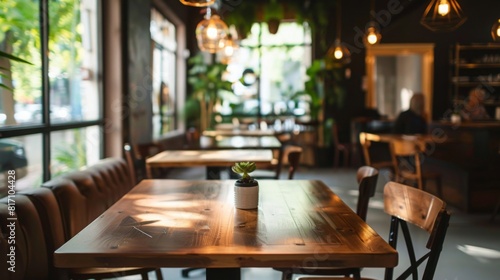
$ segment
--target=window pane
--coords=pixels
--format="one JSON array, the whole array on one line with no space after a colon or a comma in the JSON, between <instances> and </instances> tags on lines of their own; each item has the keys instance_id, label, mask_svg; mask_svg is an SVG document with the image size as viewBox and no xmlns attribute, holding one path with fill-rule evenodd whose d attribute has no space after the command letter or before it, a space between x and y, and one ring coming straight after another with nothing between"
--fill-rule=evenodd
<instances>
[{"instance_id":1,"label":"window pane","mask_svg":"<svg viewBox=\"0 0 500 280\"><path fill-rule=\"evenodd\" d=\"M166 133L176 130L176 69L177 60L176 53L177 49L176 32L176 28L174 24L170 22L160 13L153 8L151 15L150 31L153 42L153 92L152 96L153 112L153 138L158 138Z\"/></svg>"},{"instance_id":2,"label":"window pane","mask_svg":"<svg viewBox=\"0 0 500 280\"><path fill-rule=\"evenodd\" d=\"M99 160L101 143L100 129L96 126L81 129L77 129L61 131L51 133L51 176L54 177L73 170L77 170L85 166L89 166L95 163Z\"/></svg>"},{"instance_id":3,"label":"window pane","mask_svg":"<svg viewBox=\"0 0 500 280\"><path fill-rule=\"evenodd\" d=\"M0 56L0 67L7 70L0 70L5 76L0 78L0 83L11 88L11 91L0 87L0 128L3 127L28 124L37 124L41 122L42 83L41 74L39 15L39 1L27 1L3 0L0 10L0 50L24 59L32 63L33 65L12 61Z\"/></svg>"},{"instance_id":4,"label":"window pane","mask_svg":"<svg viewBox=\"0 0 500 280\"><path fill-rule=\"evenodd\" d=\"M68 0L49 3L50 30L49 41L50 58L49 65L50 93L50 116L51 122L56 123L85 120L96 120L99 116L99 110L98 88L94 73L96 73L96 59L94 42L97 37L95 31L95 19L96 15L92 0Z\"/></svg>"},{"instance_id":5,"label":"window pane","mask_svg":"<svg viewBox=\"0 0 500 280\"><path fill-rule=\"evenodd\" d=\"M302 103L293 96L298 92L304 90L304 84L307 78L306 69L311 65L311 35L307 26L288 22L282 22L276 35L270 34L266 24L254 24L248 38L242 41L242 46L237 52L239 53L230 61L228 80L234 83L233 89L235 94L241 100L229 108L227 101L222 104L221 114L238 114L253 115L259 112L258 108L260 99L260 113L264 115L301 115L308 111L307 105L304 109ZM239 81L244 69L252 69L260 76L257 85L245 86Z\"/></svg>"},{"instance_id":6,"label":"window pane","mask_svg":"<svg viewBox=\"0 0 500 280\"><path fill-rule=\"evenodd\" d=\"M5 195L8 189L7 177L9 170L15 170L15 188L16 192L21 190L40 186L42 182L42 138L40 134L21 137L9 138L0 139L0 197Z\"/></svg>"}]
</instances>

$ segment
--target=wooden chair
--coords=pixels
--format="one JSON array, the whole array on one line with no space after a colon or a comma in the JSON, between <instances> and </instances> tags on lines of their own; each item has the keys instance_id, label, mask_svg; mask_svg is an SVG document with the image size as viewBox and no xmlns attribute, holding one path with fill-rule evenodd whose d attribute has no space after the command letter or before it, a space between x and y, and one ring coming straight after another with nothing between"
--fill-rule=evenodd
<instances>
[{"instance_id":1,"label":"wooden chair","mask_svg":"<svg viewBox=\"0 0 500 280\"><path fill-rule=\"evenodd\" d=\"M290 180L294 178L294 175L299 166L301 154L302 154L303 150L301 147L295 146L291 146L287 156L289 166L288 175L288 179Z\"/></svg>"},{"instance_id":2,"label":"wooden chair","mask_svg":"<svg viewBox=\"0 0 500 280\"><path fill-rule=\"evenodd\" d=\"M136 171L139 167L139 163L136 157L131 145L129 143L125 143L124 146L124 155L127 162L128 172L130 173L131 177L134 181L134 185L138 183L140 180ZM144 173L145 171L145 167L143 171Z\"/></svg>"},{"instance_id":3,"label":"wooden chair","mask_svg":"<svg viewBox=\"0 0 500 280\"><path fill-rule=\"evenodd\" d=\"M133 147L133 151L137 162L137 166L136 170L142 174L142 176L138 176L139 179L154 178L162 178L166 177L167 171L166 169L156 168L154 170L148 171L146 167L146 159L150 157L155 155L164 150L163 146L157 143L151 142L147 143L135 144L131 147Z\"/></svg>"},{"instance_id":4,"label":"wooden chair","mask_svg":"<svg viewBox=\"0 0 500 280\"><path fill-rule=\"evenodd\" d=\"M391 173L391 178L395 172L394 168L392 160L391 161L390 156L388 160L381 160L375 161L373 160L371 155L372 143L373 139L371 138L371 134L363 132L360 132L359 137L362 150L365 162L365 165L373 167L379 170L384 169L389 169Z\"/></svg>"},{"instance_id":5,"label":"wooden chair","mask_svg":"<svg viewBox=\"0 0 500 280\"><path fill-rule=\"evenodd\" d=\"M413 187L394 182L389 182L385 185L384 192L384 211L391 216L391 220L389 236L389 243L393 248L397 249L398 237L400 226L405 241L410 262L410 266L403 271L396 279L407 279L411 275L413 279L418 279L429 280L433 279L446 234L449 223L450 215L446 210L446 204L440 199L433 195ZM426 243L427 252L418 259L415 253L413 242L408 224L415 225L411 229L423 231L427 233L429 237ZM319 277L321 278L300 277L299 280L328 280L351 279L351 278ZM384 279L388 280L393 279L394 268L386 268ZM426 263L421 279L418 276L418 268L425 263Z\"/></svg>"},{"instance_id":6,"label":"wooden chair","mask_svg":"<svg viewBox=\"0 0 500 280\"><path fill-rule=\"evenodd\" d=\"M359 217L365 221L366 221L368 206L370 198L374 196L376 188L379 173L377 169L367 166L363 166L357 169L357 179L359 192L356 212ZM359 279L361 268L313 268L307 267L305 268L276 268L274 269L282 272L282 280L291 280L294 274L324 275L341 275L348 276L353 275L355 279Z\"/></svg>"},{"instance_id":7,"label":"wooden chair","mask_svg":"<svg viewBox=\"0 0 500 280\"><path fill-rule=\"evenodd\" d=\"M334 151L334 167L338 167L339 165L340 154L342 153L343 157L343 163L344 167L348 167L350 162L351 153L352 147L351 143L341 143L339 139L338 125L334 122L332 125L332 136Z\"/></svg>"},{"instance_id":8,"label":"wooden chair","mask_svg":"<svg viewBox=\"0 0 500 280\"><path fill-rule=\"evenodd\" d=\"M392 160L395 172L395 181L401 183L412 182L417 187L423 191L427 180L434 180L436 183L437 192L439 197L442 197L441 175L439 173L429 172L424 172L422 169L422 156L424 149L425 151L424 143L416 142L413 140L407 140L403 139L391 141L390 146Z\"/></svg>"}]
</instances>

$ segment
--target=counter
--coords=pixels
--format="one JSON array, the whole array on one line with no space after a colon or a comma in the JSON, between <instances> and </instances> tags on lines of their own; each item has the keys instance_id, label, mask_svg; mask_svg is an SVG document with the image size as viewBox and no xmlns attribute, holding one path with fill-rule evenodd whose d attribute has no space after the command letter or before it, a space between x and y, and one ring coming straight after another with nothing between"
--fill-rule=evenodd
<instances>
[{"instance_id":1,"label":"counter","mask_svg":"<svg viewBox=\"0 0 500 280\"><path fill-rule=\"evenodd\" d=\"M491 212L500 195L500 122L494 121L486 122L465 122L458 124L453 124L449 122L432 122L429 127L431 134L440 136L436 138L443 140L432 143L428 150L426 162L427 167L442 173L443 191L443 198L447 203L467 212Z\"/></svg>"}]
</instances>

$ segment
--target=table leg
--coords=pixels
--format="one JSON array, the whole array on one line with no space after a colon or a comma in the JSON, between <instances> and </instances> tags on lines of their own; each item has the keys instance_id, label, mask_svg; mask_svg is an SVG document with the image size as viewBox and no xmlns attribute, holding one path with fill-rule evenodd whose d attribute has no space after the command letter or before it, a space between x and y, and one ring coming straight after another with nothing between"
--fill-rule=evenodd
<instances>
[{"instance_id":1,"label":"table leg","mask_svg":"<svg viewBox=\"0 0 500 280\"><path fill-rule=\"evenodd\" d=\"M241 280L241 277L240 268L207 268L206 271L206 280L215 280L226 279L237 280Z\"/></svg>"},{"instance_id":2,"label":"table leg","mask_svg":"<svg viewBox=\"0 0 500 280\"><path fill-rule=\"evenodd\" d=\"M219 180L221 179L220 172L220 168L218 167L206 167L206 178L208 179Z\"/></svg>"}]
</instances>

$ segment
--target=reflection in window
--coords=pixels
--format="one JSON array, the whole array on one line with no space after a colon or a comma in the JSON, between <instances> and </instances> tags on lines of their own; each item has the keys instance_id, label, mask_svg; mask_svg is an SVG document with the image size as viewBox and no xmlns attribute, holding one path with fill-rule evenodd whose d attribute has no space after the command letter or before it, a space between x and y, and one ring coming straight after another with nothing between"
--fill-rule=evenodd
<instances>
[{"instance_id":1,"label":"reflection in window","mask_svg":"<svg viewBox=\"0 0 500 280\"><path fill-rule=\"evenodd\" d=\"M7 174L10 170L15 172L15 189L18 191L40 185L42 181L42 138L40 134L34 134L21 137L4 138L0 140L0 197L4 196L7 191Z\"/></svg>"},{"instance_id":2,"label":"reflection in window","mask_svg":"<svg viewBox=\"0 0 500 280\"><path fill-rule=\"evenodd\" d=\"M100 150L101 145L99 135L99 130L97 126L80 129L77 129L54 132L51 135L51 156L51 170L52 176L58 176L64 173L80 169L85 166L89 166L95 163L99 160Z\"/></svg>"},{"instance_id":3,"label":"reflection in window","mask_svg":"<svg viewBox=\"0 0 500 280\"><path fill-rule=\"evenodd\" d=\"M169 21L156 9L152 9L150 30L153 43L153 92L152 96L153 112L153 138L157 138L166 133L176 130L176 96L176 52L177 48L176 33L176 28L174 24Z\"/></svg>"}]
</instances>

